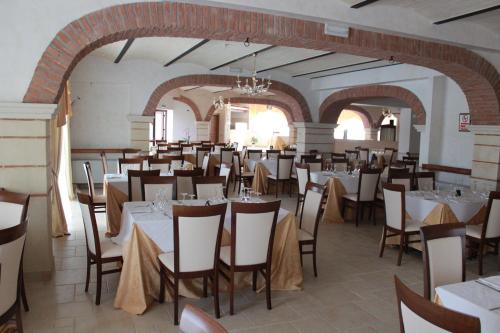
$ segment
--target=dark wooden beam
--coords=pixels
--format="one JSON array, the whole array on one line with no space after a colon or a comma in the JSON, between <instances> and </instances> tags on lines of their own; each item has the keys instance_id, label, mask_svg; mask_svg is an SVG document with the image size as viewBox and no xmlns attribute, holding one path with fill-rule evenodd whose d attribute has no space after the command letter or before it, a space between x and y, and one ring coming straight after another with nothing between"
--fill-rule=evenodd
<instances>
[{"instance_id":1,"label":"dark wooden beam","mask_svg":"<svg viewBox=\"0 0 500 333\"><path fill-rule=\"evenodd\" d=\"M189 91L190 91L201 88L201 86L195 86L193 87L182 91L186 92Z\"/></svg>"},{"instance_id":2,"label":"dark wooden beam","mask_svg":"<svg viewBox=\"0 0 500 333\"><path fill-rule=\"evenodd\" d=\"M351 6L351 8L356 9L358 9L373 3L379 1L377 0L365 0Z\"/></svg>"},{"instance_id":3,"label":"dark wooden beam","mask_svg":"<svg viewBox=\"0 0 500 333\"><path fill-rule=\"evenodd\" d=\"M320 76L315 77L311 77L310 79L314 79L337 75L351 73L356 72L373 69L387 67L396 65L400 65L403 63L391 63L393 64L389 64L378 66L360 69L348 71L343 72L339 73L328 74Z\"/></svg>"},{"instance_id":4,"label":"dark wooden beam","mask_svg":"<svg viewBox=\"0 0 500 333\"><path fill-rule=\"evenodd\" d=\"M335 67L330 68L322 70L315 71L307 73L298 74L291 76L294 77L298 77L325 72L334 70L339 69L351 67L355 66L360 65L377 62L385 60L383 59L375 59L377 60L373 60L347 65Z\"/></svg>"},{"instance_id":5,"label":"dark wooden beam","mask_svg":"<svg viewBox=\"0 0 500 333\"><path fill-rule=\"evenodd\" d=\"M164 67L166 67L176 62L190 53L194 51L205 44L211 40L208 39L203 39L203 40L193 46L189 49L184 52L175 58L164 65Z\"/></svg>"},{"instance_id":6,"label":"dark wooden beam","mask_svg":"<svg viewBox=\"0 0 500 333\"><path fill-rule=\"evenodd\" d=\"M227 87L227 88L212 92L213 93L215 94L224 92L232 90L232 87Z\"/></svg>"},{"instance_id":7,"label":"dark wooden beam","mask_svg":"<svg viewBox=\"0 0 500 333\"><path fill-rule=\"evenodd\" d=\"M240 57L236 59L229 61L225 63L212 68L209 70L215 70L224 67L241 60L252 56L255 54L257 55L273 48L277 46L273 45L272 46L266 47L262 49L248 54Z\"/></svg>"},{"instance_id":8,"label":"dark wooden beam","mask_svg":"<svg viewBox=\"0 0 500 333\"><path fill-rule=\"evenodd\" d=\"M312 60L327 56L333 54L335 54L335 52L329 52L327 53L311 57L306 58L299 60L283 64L272 67L257 71L257 73L259 73L263 72L280 68L287 66L296 64Z\"/></svg>"},{"instance_id":9,"label":"dark wooden beam","mask_svg":"<svg viewBox=\"0 0 500 333\"><path fill-rule=\"evenodd\" d=\"M467 13L453 17L434 22L433 24L438 25L454 21L473 16L477 15L496 10L500 9L500 5L496 5L494 6L475 11ZM500 20L500 16L498 19Z\"/></svg>"},{"instance_id":10,"label":"dark wooden beam","mask_svg":"<svg viewBox=\"0 0 500 333\"><path fill-rule=\"evenodd\" d=\"M132 39L128 39L124 46L120 52L117 57L114 61L115 64L118 64L124 56L132 44L134 40L134 38L130 38Z\"/></svg>"}]
</instances>

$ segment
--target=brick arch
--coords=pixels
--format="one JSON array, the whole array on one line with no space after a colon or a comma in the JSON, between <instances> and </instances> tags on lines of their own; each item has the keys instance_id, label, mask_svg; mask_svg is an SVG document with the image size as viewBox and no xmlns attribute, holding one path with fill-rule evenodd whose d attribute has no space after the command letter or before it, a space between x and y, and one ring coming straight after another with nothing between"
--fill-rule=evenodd
<instances>
[{"instance_id":1,"label":"brick arch","mask_svg":"<svg viewBox=\"0 0 500 333\"><path fill-rule=\"evenodd\" d=\"M255 43L300 47L385 59L392 57L397 61L432 68L452 78L462 89L467 99L473 124L500 124L500 76L495 67L479 55L462 47L394 35L351 28L347 38L325 35L323 23L269 14L183 3L169 2L141 2L111 6L88 14L71 22L58 32L41 56L23 100L26 103L57 103L62 93L64 83L80 60L92 51L104 45L125 39L156 36L207 38L234 41L242 41L250 36Z\"/></svg>"},{"instance_id":2,"label":"brick arch","mask_svg":"<svg viewBox=\"0 0 500 333\"><path fill-rule=\"evenodd\" d=\"M349 105L343 109L339 114L339 116L345 110L353 111L358 114L363 122L364 128L372 128L373 126L373 119L369 112L367 110L360 106L356 105Z\"/></svg>"},{"instance_id":3,"label":"brick arch","mask_svg":"<svg viewBox=\"0 0 500 333\"><path fill-rule=\"evenodd\" d=\"M169 92L173 90L184 86L199 85L213 85L225 87L233 87L238 77L226 75L196 74L198 75L188 75L179 77L166 81L158 86L151 95L143 111L143 115L152 115L162 97ZM282 102L288 105L288 109L294 121L307 122L312 121L308 105L302 94L297 90L289 85L279 81L272 81L270 91L274 93Z\"/></svg>"},{"instance_id":4,"label":"brick arch","mask_svg":"<svg viewBox=\"0 0 500 333\"><path fill-rule=\"evenodd\" d=\"M195 120L198 121L202 121L202 117L198 107L191 99L185 96L181 95L177 97L173 97L174 100L181 102L189 106L193 112L195 116Z\"/></svg>"},{"instance_id":5,"label":"brick arch","mask_svg":"<svg viewBox=\"0 0 500 333\"><path fill-rule=\"evenodd\" d=\"M405 102L410 107L416 116L416 124L425 124L426 120L425 110L421 102L417 96L409 90L398 86L386 85L367 85L341 90L336 92L327 97L322 103L319 110L320 118L320 122L332 123L336 123L341 111L352 103L368 98L387 97L393 98Z\"/></svg>"},{"instance_id":6,"label":"brick arch","mask_svg":"<svg viewBox=\"0 0 500 333\"><path fill-rule=\"evenodd\" d=\"M270 105L274 106L278 108L283 112L287 119L289 125L296 121L293 117L290 107L286 103L276 100L267 98L245 97L231 97L230 99L231 103L252 104L266 105ZM212 105L209 109L205 117L205 121L210 121L216 108ZM225 102L229 101L225 98Z\"/></svg>"}]
</instances>

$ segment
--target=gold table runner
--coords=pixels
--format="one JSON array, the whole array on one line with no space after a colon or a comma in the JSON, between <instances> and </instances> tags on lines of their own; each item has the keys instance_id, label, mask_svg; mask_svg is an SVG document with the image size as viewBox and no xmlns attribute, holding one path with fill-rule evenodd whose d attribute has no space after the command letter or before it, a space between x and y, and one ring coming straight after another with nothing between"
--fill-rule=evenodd
<instances>
[{"instance_id":1,"label":"gold table runner","mask_svg":"<svg viewBox=\"0 0 500 333\"><path fill-rule=\"evenodd\" d=\"M254 192L258 192L262 194L267 194L268 190L267 176L271 173L269 171L265 166L265 165L259 162L257 162L255 166L254 175L252 185L252 189Z\"/></svg>"}]
</instances>

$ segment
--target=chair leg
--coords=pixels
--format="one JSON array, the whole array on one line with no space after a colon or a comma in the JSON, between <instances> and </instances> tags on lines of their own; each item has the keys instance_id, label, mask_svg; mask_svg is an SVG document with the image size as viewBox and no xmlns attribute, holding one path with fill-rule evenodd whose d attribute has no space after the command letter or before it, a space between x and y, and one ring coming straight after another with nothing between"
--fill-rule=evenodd
<instances>
[{"instance_id":1,"label":"chair leg","mask_svg":"<svg viewBox=\"0 0 500 333\"><path fill-rule=\"evenodd\" d=\"M302 245L303 244L299 243L300 259L301 267L303 267L303 252Z\"/></svg>"},{"instance_id":2,"label":"chair leg","mask_svg":"<svg viewBox=\"0 0 500 333\"><path fill-rule=\"evenodd\" d=\"M241 191L241 183L245 181L244 180L243 178L239 180L238 185L238 195Z\"/></svg>"},{"instance_id":3,"label":"chair leg","mask_svg":"<svg viewBox=\"0 0 500 333\"><path fill-rule=\"evenodd\" d=\"M179 309L179 297L178 292L179 286L179 282L177 277L174 277L174 324L176 327L179 323L178 315Z\"/></svg>"},{"instance_id":4,"label":"chair leg","mask_svg":"<svg viewBox=\"0 0 500 333\"><path fill-rule=\"evenodd\" d=\"M90 279L91 264L90 259L87 254L87 272L86 277L85 292L88 292Z\"/></svg>"},{"instance_id":5,"label":"chair leg","mask_svg":"<svg viewBox=\"0 0 500 333\"><path fill-rule=\"evenodd\" d=\"M160 287L159 298L159 302L160 304L164 303L165 297L165 288L164 271L162 266L160 263Z\"/></svg>"},{"instance_id":6,"label":"chair leg","mask_svg":"<svg viewBox=\"0 0 500 333\"><path fill-rule=\"evenodd\" d=\"M386 231L386 227L384 224L382 238L381 240L379 253L379 257L383 257L384 249L385 249L386 237L387 229Z\"/></svg>"},{"instance_id":7,"label":"chair leg","mask_svg":"<svg viewBox=\"0 0 500 333\"><path fill-rule=\"evenodd\" d=\"M404 234L400 236L400 242L398 258L397 262L397 266L400 266L401 264L403 252L404 248L405 236Z\"/></svg>"},{"instance_id":8,"label":"chair leg","mask_svg":"<svg viewBox=\"0 0 500 333\"><path fill-rule=\"evenodd\" d=\"M102 265L100 261L99 260L96 264L97 272L97 279L96 298L96 305L100 305L101 294L102 280Z\"/></svg>"},{"instance_id":9,"label":"chair leg","mask_svg":"<svg viewBox=\"0 0 500 333\"><path fill-rule=\"evenodd\" d=\"M342 217L345 217L345 214L346 202L343 198L342 200L342 209L341 213Z\"/></svg>"},{"instance_id":10,"label":"chair leg","mask_svg":"<svg viewBox=\"0 0 500 333\"><path fill-rule=\"evenodd\" d=\"M360 206L362 206L358 203L356 203L356 207L355 210L356 208L355 217L355 226L358 227L359 221Z\"/></svg>"},{"instance_id":11,"label":"chair leg","mask_svg":"<svg viewBox=\"0 0 500 333\"><path fill-rule=\"evenodd\" d=\"M23 328L21 310L21 305L19 301L17 305L16 316L16 332L22 333L23 332Z\"/></svg>"},{"instance_id":12,"label":"chair leg","mask_svg":"<svg viewBox=\"0 0 500 333\"><path fill-rule=\"evenodd\" d=\"M318 276L317 271L316 254L316 245L314 242L313 247L313 262L314 276L316 277Z\"/></svg>"},{"instance_id":13,"label":"chair leg","mask_svg":"<svg viewBox=\"0 0 500 333\"><path fill-rule=\"evenodd\" d=\"M205 276L207 275L203 276L203 297L207 297L208 293L208 285L207 276Z\"/></svg>"},{"instance_id":14,"label":"chair leg","mask_svg":"<svg viewBox=\"0 0 500 333\"><path fill-rule=\"evenodd\" d=\"M234 271L231 271L230 274L229 288L230 304L230 315L233 315L234 313Z\"/></svg>"},{"instance_id":15,"label":"chair leg","mask_svg":"<svg viewBox=\"0 0 500 333\"><path fill-rule=\"evenodd\" d=\"M279 187L280 183L279 185L279 180L277 180L275 184L275 191L276 189L275 194L276 198L278 198Z\"/></svg>"},{"instance_id":16,"label":"chair leg","mask_svg":"<svg viewBox=\"0 0 500 333\"><path fill-rule=\"evenodd\" d=\"M270 310L272 309L271 300L271 271L270 266L272 265L267 265L265 277L266 283L266 295L267 309Z\"/></svg>"},{"instance_id":17,"label":"chair leg","mask_svg":"<svg viewBox=\"0 0 500 333\"><path fill-rule=\"evenodd\" d=\"M301 195L299 192L297 199L296 209L295 216L297 216L299 208L300 203L300 199Z\"/></svg>"},{"instance_id":18,"label":"chair leg","mask_svg":"<svg viewBox=\"0 0 500 333\"><path fill-rule=\"evenodd\" d=\"M479 244L478 261L478 265L479 265L478 269L478 273L479 275L483 275L483 256L484 246L484 242L482 239Z\"/></svg>"},{"instance_id":19,"label":"chair leg","mask_svg":"<svg viewBox=\"0 0 500 333\"><path fill-rule=\"evenodd\" d=\"M257 271L253 271L252 274L252 290L255 291L256 291L257 287Z\"/></svg>"},{"instance_id":20,"label":"chair leg","mask_svg":"<svg viewBox=\"0 0 500 333\"><path fill-rule=\"evenodd\" d=\"M218 279L217 268L215 268L213 273L212 280L212 291L214 299L214 304L215 316L216 318L220 318L220 311L219 298L218 283Z\"/></svg>"},{"instance_id":21,"label":"chair leg","mask_svg":"<svg viewBox=\"0 0 500 333\"><path fill-rule=\"evenodd\" d=\"M24 275L22 271L21 274L21 293L22 301L25 312L29 312L29 307L26 294L25 284L24 279Z\"/></svg>"}]
</instances>

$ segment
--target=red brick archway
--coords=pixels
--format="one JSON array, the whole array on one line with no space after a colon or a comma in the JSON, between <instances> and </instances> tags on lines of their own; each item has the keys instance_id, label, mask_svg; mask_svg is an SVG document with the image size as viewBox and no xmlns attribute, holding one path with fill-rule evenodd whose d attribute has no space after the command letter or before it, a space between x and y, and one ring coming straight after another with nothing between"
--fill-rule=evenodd
<instances>
[{"instance_id":1,"label":"red brick archway","mask_svg":"<svg viewBox=\"0 0 500 333\"><path fill-rule=\"evenodd\" d=\"M230 99L231 103L238 104L238 103L243 104L253 104L266 105L270 105L274 106L278 108L283 112L287 119L289 125L296 121L293 117L290 107L287 104L280 101L267 98L240 97L231 97ZM205 121L210 121L216 108L212 105L209 109L205 117ZM227 102L227 99L224 100Z\"/></svg>"},{"instance_id":2,"label":"red brick archway","mask_svg":"<svg viewBox=\"0 0 500 333\"><path fill-rule=\"evenodd\" d=\"M235 76L221 75L190 75L178 77L167 81L158 86L151 95L142 114L145 115L152 115L156 109L158 104L163 96L173 90L185 86L200 85L214 85L224 87L234 87L237 78ZM286 84L279 81L272 81L272 83L270 91L274 93L276 98L284 104L288 106L287 110L294 121L304 122L308 122L312 121L308 105L301 93L294 88Z\"/></svg>"},{"instance_id":3,"label":"red brick archway","mask_svg":"<svg viewBox=\"0 0 500 333\"><path fill-rule=\"evenodd\" d=\"M416 116L416 124L425 124L426 120L425 110L420 100L415 94L408 90L399 86L383 85L366 85L337 91L326 98L321 105L319 110L320 122L329 123L336 123L339 116L343 109L347 108L347 106L358 101L369 98L388 97L393 98L405 102Z\"/></svg>"},{"instance_id":4,"label":"red brick archway","mask_svg":"<svg viewBox=\"0 0 500 333\"><path fill-rule=\"evenodd\" d=\"M364 126L364 128L372 128L373 126L373 119L369 112L365 109L360 106L356 105L347 105L339 114L339 116L345 110L353 111L359 115L360 116Z\"/></svg>"},{"instance_id":5,"label":"red brick archway","mask_svg":"<svg viewBox=\"0 0 500 333\"><path fill-rule=\"evenodd\" d=\"M198 107L191 99L185 96L182 95L180 96L172 98L177 101L181 102L189 106L193 112L195 116L195 120L198 121L202 121L202 117ZM154 115L154 110L153 113Z\"/></svg>"},{"instance_id":6,"label":"red brick archway","mask_svg":"<svg viewBox=\"0 0 500 333\"><path fill-rule=\"evenodd\" d=\"M500 76L494 67L482 57L473 52L461 47L375 32L350 28L349 38L344 38L325 35L323 23L267 14L232 9L171 2L148 2L118 5L102 9L88 14L70 23L59 32L47 47L39 61L23 101L27 103L57 103L62 92L64 83L80 60L92 51L106 44L130 38L161 36L204 38L237 41L242 41L249 37L256 43L280 45L333 51L375 58L390 59L435 69L454 79L464 92L470 109L472 124L500 124Z\"/></svg>"}]
</instances>

